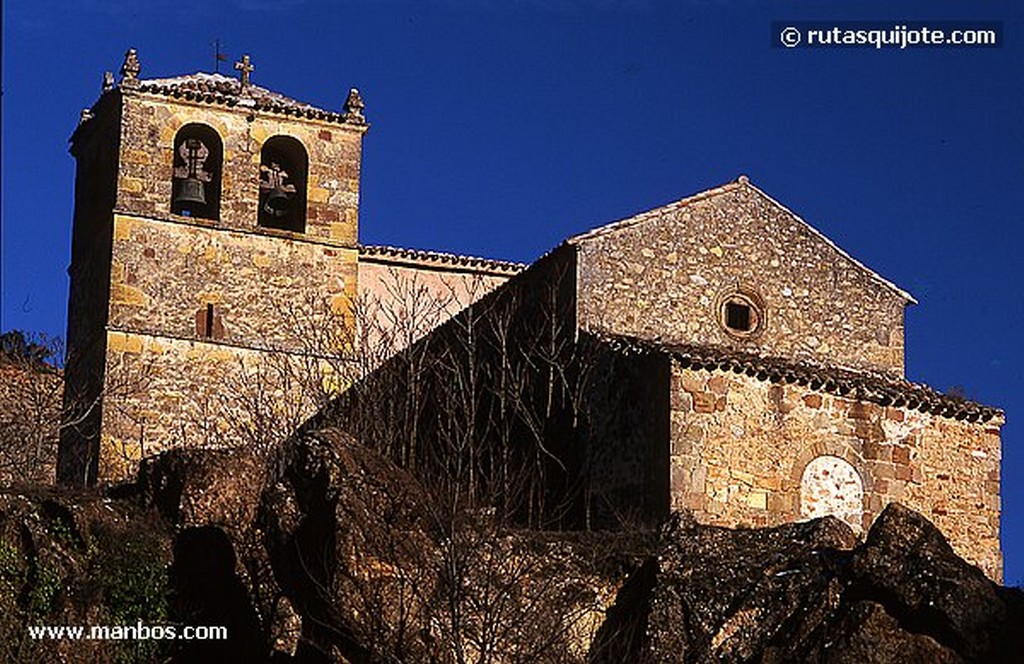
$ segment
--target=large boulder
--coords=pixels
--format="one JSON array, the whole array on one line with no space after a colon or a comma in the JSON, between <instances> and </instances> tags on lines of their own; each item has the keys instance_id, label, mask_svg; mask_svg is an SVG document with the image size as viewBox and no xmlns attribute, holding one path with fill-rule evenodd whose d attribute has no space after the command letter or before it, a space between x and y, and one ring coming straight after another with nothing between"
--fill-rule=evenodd
<instances>
[{"instance_id":1,"label":"large boulder","mask_svg":"<svg viewBox=\"0 0 1024 664\"><path fill-rule=\"evenodd\" d=\"M414 478L340 431L332 429L305 433L282 444L271 470L260 506L260 520L275 576L302 620L302 636L297 655L309 661L371 661L382 657L398 661L423 661L430 646L419 617L432 594L437 547L431 532L430 502Z\"/></svg>"},{"instance_id":2,"label":"large boulder","mask_svg":"<svg viewBox=\"0 0 1024 664\"><path fill-rule=\"evenodd\" d=\"M800 645L838 605L842 587L837 574L843 556L855 543L854 535L847 525L831 517L825 519L761 529L730 529L692 524L666 529L657 558L657 575L651 591L646 653L652 662L697 661L792 660Z\"/></svg>"},{"instance_id":3,"label":"large boulder","mask_svg":"<svg viewBox=\"0 0 1024 664\"><path fill-rule=\"evenodd\" d=\"M288 651L295 639L289 639L290 615L274 577L256 517L266 470L266 459L245 447L229 448L177 448L143 460L135 484L118 487L114 492L139 503L142 509L157 513L176 533L173 544L174 558L170 573L171 590L170 617L181 624L227 626L230 638L225 642L207 641L181 642L175 652L177 660L218 659L224 651L255 661L275 648Z\"/></svg>"},{"instance_id":4,"label":"large boulder","mask_svg":"<svg viewBox=\"0 0 1024 664\"><path fill-rule=\"evenodd\" d=\"M618 581L638 560L628 552L636 537L593 533L545 533L512 529L488 509L463 508L428 495L417 479L340 431L327 429L299 436L283 445L262 497L261 520L276 577L302 619L302 639L295 656L304 661L369 661L440 662L475 661L560 663L583 660L615 594Z\"/></svg>"},{"instance_id":5,"label":"large boulder","mask_svg":"<svg viewBox=\"0 0 1024 664\"><path fill-rule=\"evenodd\" d=\"M937 662L1016 662L1024 648L1024 604L1020 591L1002 588L988 580L980 570L957 556L940 532L925 517L893 503L879 516L862 544L856 545L848 526L833 517L763 529L728 529L690 524L665 528L657 554L631 575L623 587L590 656L593 661L677 662L812 661L843 663L866 662L901 664L908 661Z\"/></svg>"},{"instance_id":6,"label":"large boulder","mask_svg":"<svg viewBox=\"0 0 1024 664\"><path fill-rule=\"evenodd\" d=\"M851 602L863 599L877 603L907 632L929 636L969 661L1010 661L1024 654L1024 615L1020 611L1020 592L1003 590L988 579L982 571L957 556L941 532L922 515L898 504L890 504L879 516L869 532L865 543L855 551L845 572L846 598Z\"/></svg>"}]
</instances>

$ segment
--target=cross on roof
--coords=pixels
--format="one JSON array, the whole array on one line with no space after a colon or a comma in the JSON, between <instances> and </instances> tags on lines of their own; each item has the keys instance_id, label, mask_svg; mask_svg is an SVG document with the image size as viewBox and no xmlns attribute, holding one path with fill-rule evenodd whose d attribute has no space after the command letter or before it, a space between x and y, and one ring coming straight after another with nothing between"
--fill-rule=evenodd
<instances>
[{"instance_id":1,"label":"cross on roof","mask_svg":"<svg viewBox=\"0 0 1024 664\"><path fill-rule=\"evenodd\" d=\"M250 62L250 57L248 54L244 54L240 62L234 63L234 69L241 72L240 78L241 82L241 87L244 89L250 85L250 74L256 68Z\"/></svg>"}]
</instances>

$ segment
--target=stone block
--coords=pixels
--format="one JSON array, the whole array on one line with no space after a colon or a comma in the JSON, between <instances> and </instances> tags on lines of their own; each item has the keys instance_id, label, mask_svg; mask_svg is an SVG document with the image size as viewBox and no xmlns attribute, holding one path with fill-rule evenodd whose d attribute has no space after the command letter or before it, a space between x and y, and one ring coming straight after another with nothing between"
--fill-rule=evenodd
<instances>
[{"instance_id":1,"label":"stone block","mask_svg":"<svg viewBox=\"0 0 1024 664\"><path fill-rule=\"evenodd\" d=\"M851 404L846 416L852 419L867 420L878 419L880 409L878 405L872 403L856 401Z\"/></svg>"},{"instance_id":2,"label":"stone block","mask_svg":"<svg viewBox=\"0 0 1024 664\"><path fill-rule=\"evenodd\" d=\"M308 194L308 201L313 204L324 204L328 202L331 193L328 189L321 187L310 187Z\"/></svg>"},{"instance_id":3,"label":"stone block","mask_svg":"<svg viewBox=\"0 0 1024 664\"><path fill-rule=\"evenodd\" d=\"M120 177L119 188L120 192L135 193L141 193L144 189L144 181L138 178Z\"/></svg>"},{"instance_id":4,"label":"stone block","mask_svg":"<svg viewBox=\"0 0 1024 664\"><path fill-rule=\"evenodd\" d=\"M756 482L756 479L754 475L748 472L742 471L735 469L730 469L730 477L738 481L742 484L748 486L754 486Z\"/></svg>"},{"instance_id":5,"label":"stone block","mask_svg":"<svg viewBox=\"0 0 1024 664\"><path fill-rule=\"evenodd\" d=\"M705 391L705 381L692 372L686 371L680 377L682 389L690 393L700 393Z\"/></svg>"},{"instance_id":6,"label":"stone block","mask_svg":"<svg viewBox=\"0 0 1024 664\"><path fill-rule=\"evenodd\" d=\"M856 437L866 441L882 442L886 440L886 434L879 420L875 419L865 420L867 419L854 419L853 433Z\"/></svg>"},{"instance_id":7,"label":"stone block","mask_svg":"<svg viewBox=\"0 0 1024 664\"><path fill-rule=\"evenodd\" d=\"M683 492L695 490L690 483L690 474L689 469L677 463L673 463L670 472L671 492Z\"/></svg>"},{"instance_id":8,"label":"stone block","mask_svg":"<svg viewBox=\"0 0 1024 664\"><path fill-rule=\"evenodd\" d=\"M689 455L692 451L692 444L684 435L680 435L673 438L671 445L671 453L676 456L685 455Z\"/></svg>"},{"instance_id":9,"label":"stone block","mask_svg":"<svg viewBox=\"0 0 1024 664\"><path fill-rule=\"evenodd\" d=\"M143 348L142 340L139 336L119 332L109 332L107 336L107 348L108 352L117 353L129 353L134 354L141 353Z\"/></svg>"},{"instance_id":10,"label":"stone block","mask_svg":"<svg viewBox=\"0 0 1024 664\"><path fill-rule=\"evenodd\" d=\"M671 409L677 412L684 413L689 412L692 408L693 401L690 394L680 389L672 389L671 394Z\"/></svg>"},{"instance_id":11,"label":"stone block","mask_svg":"<svg viewBox=\"0 0 1024 664\"><path fill-rule=\"evenodd\" d=\"M693 469L691 475L691 486L693 491L703 494L705 493L707 474L707 468L703 465L696 465Z\"/></svg>"},{"instance_id":12,"label":"stone block","mask_svg":"<svg viewBox=\"0 0 1024 664\"><path fill-rule=\"evenodd\" d=\"M702 513L707 513L708 501L706 496L700 493L694 492L688 492L683 496L682 503L687 509Z\"/></svg>"},{"instance_id":13,"label":"stone block","mask_svg":"<svg viewBox=\"0 0 1024 664\"><path fill-rule=\"evenodd\" d=\"M910 448L902 445L892 446L892 461L896 464L909 465L910 461Z\"/></svg>"},{"instance_id":14,"label":"stone block","mask_svg":"<svg viewBox=\"0 0 1024 664\"><path fill-rule=\"evenodd\" d=\"M779 492L770 492L768 495L768 509L771 513L779 515L784 519L790 520L798 518L796 500L791 494Z\"/></svg>"},{"instance_id":15,"label":"stone block","mask_svg":"<svg viewBox=\"0 0 1024 664\"><path fill-rule=\"evenodd\" d=\"M692 446L700 446L706 439L707 433L704 427L698 424L689 424L683 431L681 438L687 442Z\"/></svg>"},{"instance_id":16,"label":"stone block","mask_svg":"<svg viewBox=\"0 0 1024 664\"><path fill-rule=\"evenodd\" d=\"M865 440L862 446L862 453L865 459L870 460L891 461L892 447L877 441L871 440Z\"/></svg>"},{"instance_id":17,"label":"stone block","mask_svg":"<svg viewBox=\"0 0 1024 664\"><path fill-rule=\"evenodd\" d=\"M822 405L822 398L820 394L813 393L802 396L803 403L808 407L814 409L819 409Z\"/></svg>"},{"instance_id":18,"label":"stone block","mask_svg":"<svg viewBox=\"0 0 1024 664\"><path fill-rule=\"evenodd\" d=\"M768 495L766 491L754 490L749 492L746 498L746 504L753 509L766 510L768 506Z\"/></svg>"},{"instance_id":19,"label":"stone block","mask_svg":"<svg viewBox=\"0 0 1024 664\"><path fill-rule=\"evenodd\" d=\"M330 222L330 235L331 239L342 242L348 242L353 240L353 235L354 225L346 221L344 222Z\"/></svg>"},{"instance_id":20,"label":"stone block","mask_svg":"<svg viewBox=\"0 0 1024 664\"><path fill-rule=\"evenodd\" d=\"M882 462L874 464L874 475L876 479L883 479L887 480L895 478L895 466L891 463Z\"/></svg>"},{"instance_id":21,"label":"stone block","mask_svg":"<svg viewBox=\"0 0 1024 664\"><path fill-rule=\"evenodd\" d=\"M114 216L113 229L113 237L115 241L123 240L127 240L131 238L131 232L135 225L133 219L119 215Z\"/></svg>"},{"instance_id":22,"label":"stone block","mask_svg":"<svg viewBox=\"0 0 1024 664\"><path fill-rule=\"evenodd\" d=\"M110 288L110 299L112 303L116 304L132 306L142 306L146 304L148 300L148 296L143 291L138 288L121 283L113 283Z\"/></svg>"},{"instance_id":23,"label":"stone block","mask_svg":"<svg viewBox=\"0 0 1024 664\"><path fill-rule=\"evenodd\" d=\"M701 413L705 414L714 412L716 408L716 398L713 394L705 392L694 392L692 394L694 411L697 413Z\"/></svg>"}]
</instances>

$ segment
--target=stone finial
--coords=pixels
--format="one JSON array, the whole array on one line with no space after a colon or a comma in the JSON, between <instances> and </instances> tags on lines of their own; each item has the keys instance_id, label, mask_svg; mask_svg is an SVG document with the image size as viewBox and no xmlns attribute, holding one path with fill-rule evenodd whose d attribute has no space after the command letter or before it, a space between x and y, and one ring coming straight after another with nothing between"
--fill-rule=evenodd
<instances>
[{"instance_id":1,"label":"stone finial","mask_svg":"<svg viewBox=\"0 0 1024 664\"><path fill-rule=\"evenodd\" d=\"M364 124L366 123L363 111L364 111L365 105L357 88L351 88L343 106L343 111L345 122L356 124Z\"/></svg>"},{"instance_id":2,"label":"stone finial","mask_svg":"<svg viewBox=\"0 0 1024 664\"><path fill-rule=\"evenodd\" d=\"M124 87L135 87L138 82L138 75L141 71L141 67L136 49L131 48L125 53L125 58L120 71L122 77L121 84Z\"/></svg>"},{"instance_id":3,"label":"stone finial","mask_svg":"<svg viewBox=\"0 0 1024 664\"><path fill-rule=\"evenodd\" d=\"M251 63L249 54L244 54L239 62L234 63L234 69L240 72L240 83L242 93L246 93L250 85L250 76L255 67Z\"/></svg>"},{"instance_id":4,"label":"stone finial","mask_svg":"<svg viewBox=\"0 0 1024 664\"><path fill-rule=\"evenodd\" d=\"M102 91L107 92L113 89L115 85L114 76L113 72L109 71L105 71L103 75Z\"/></svg>"},{"instance_id":5,"label":"stone finial","mask_svg":"<svg viewBox=\"0 0 1024 664\"><path fill-rule=\"evenodd\" d=\"M740 185L745 185L749 184L749 178L746 174L742 174L738 176L737 181Z\"/></svg>"}]
</instances>

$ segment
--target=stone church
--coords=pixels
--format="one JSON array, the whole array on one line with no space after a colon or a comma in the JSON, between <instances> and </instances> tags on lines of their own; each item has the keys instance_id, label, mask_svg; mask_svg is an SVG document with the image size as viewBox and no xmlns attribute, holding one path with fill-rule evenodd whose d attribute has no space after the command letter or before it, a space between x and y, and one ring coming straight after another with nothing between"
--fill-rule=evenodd
<instances>
[{"instance_id":1,"label":"stone church","mask_svg":"<svg viewBox=\"0 0 1024 664\"><path fill-rule=\"evenodd\" d=\"M358 241L361 140L368 128L361 98L353 88L338 112L317 108L253 84L248 56L236 65L238 76L199 73L170 78L141 79L139 57L130 49L117 82L108 72L99 101L83 113L70 145L77 161L65 397L72 420L61 435L57 477L73 485L128 478L141 459L171 447L207 444L230 427L212 401L239 372L268 356L318 361L317 351L290 321L301 319L360 328L359 302L411 314L408 283L434 307L391 340L390 355L405 348L442 353L453 334L484 311L509 311L507 330L523 338L543 326L548 344L565 355L564 374L605 376L577 398L547 399L546 420L533 436L580 493L588 525L603 525L633 511L659 518L673 509L687 509L702 523L750 527L834 514L862 533L886 504L896 500L927 515L944 531L958 553L1000 579L999 487L1001 411L911 382L904 376L904 310L913 297L863 265L745 178L573 237L530 265L425 251L361 245ZM390 334L386 326L335 346L342 356ZM437 431L441 415L388 411L389 422L429 417ZM369 371L369 383L381 385L391 359L380 357ZM583 344L599 350L584 364ZM554 305L539 318L546 293Z\"/></svg>"}]
</instances>

